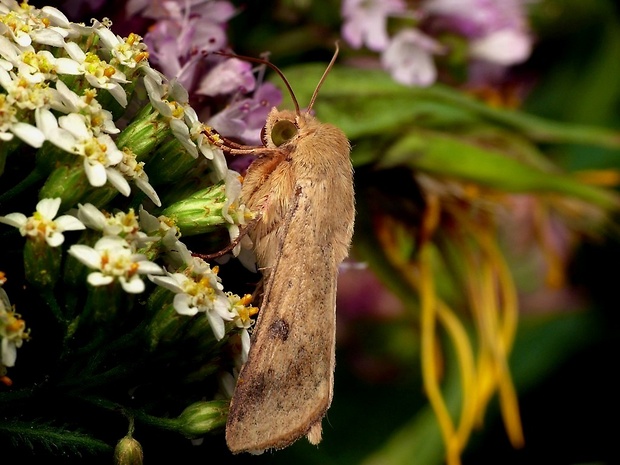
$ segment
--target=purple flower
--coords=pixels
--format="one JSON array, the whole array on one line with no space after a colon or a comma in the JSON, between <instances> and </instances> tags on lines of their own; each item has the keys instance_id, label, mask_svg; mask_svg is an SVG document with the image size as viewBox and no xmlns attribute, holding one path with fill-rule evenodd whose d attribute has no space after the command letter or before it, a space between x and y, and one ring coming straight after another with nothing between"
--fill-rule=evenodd
<instances>
[{"instance_id":1,"label":"purple flower","mask_svg":"<svg viewBox=\"0 0 620 465\"><path fill-rule=\"evenodd\" d=\"M252 72L252 65L248 62L235 58L230 58L216 65L202 80L196 89L196 93L201 95L212 96L237 92L245 93L254 90L255 82L255 78Z\"/></svg>"},{"instance_id":2,"label":"purple flower","mask_svg":"<svg viewBox=\"0 0 620 465\"><path fill-rule=\"evenodd\" d=\"M228 2L220 1L197 0L158 2L149 2L142 0L131 0L127 6L128 14L135 14L139 12L143 15L157 20L143 39L149 48L151 63L161 70L169 79L176 78L187 89L192 90L204 69L204 57L207 53L223 49L227 43L225 29L226 23L234 14L234 7Z\"/></svg>"},{"instance_id":3,"label":"purple flower","mask_svg":"<svg viewBox=\"0 0 620 465\"><path fill-rule=\"evenodd\" d=\"M443 47L433 39L414 29L402 29L394 38L382 55L381 59L383 67L389 71L395 81L408 85L427 86L435 83L437 73L432 54L443 53Z\"/></svg>"},{"instance_id":4,"label":"purple flower","mask_svg":"<svg viewBox=\"0 0 620 465\"><path fill-rule=\"evenodd\" d=\"M130 17L139 13L144 17L155 19L169 19L173 17L180 18L185 10L193 15L198 15L208 19L209 21L222 24L228 21L234 14L234 7L230 2L226 1L200 0L171 0L163 1L141 0L129 0L126 5L126 12Z\"/></svg>"},{"instance_id":5,"label":"purple flower","mask_svg":"<svg viewBox=\"0 0 620 465\"><path fill-rule=\"evenodd\" d=\"M402 14L406 8L405 2L401 0L343 0L341 13L344 19L344 23L342 27L342 36L353 48L360 48L363 44L373 51L382 51L388 46L389 42L387 31L387 18L391 15Z\"/></svg>"},{"instance_id":6,"label":"purple flower","mask_svg":"<svg viewBox=\"0 0 620 465\"><path fill-rule=\"evenodd\" d=\"M507 66L519 63L528 58L531 52L532 38L527 26L525 6L525 0L428 0L423 6L424 11L431 16L431 23L436 31L446 30L459 33L470 39L470 54L472 58L497 64L503 66Z\"/></svg>"},{"instance_id":7,"label":"purple flower","mask_svg":"<svg viewBox=\"0 0 620 465\"><path fill-rule=\"evenodd\" d=\"M281 93L272 83L264 83L258 86L252 97L242 99L232 103L220 112L214 115L208 120L208 124L213 127L221 134L226 137L233 137L241 139L244 143L255 145L261 144L260 133L268 114L272 107L276 106L280 103L282 98Z\"/></svg>"}]
</instances>

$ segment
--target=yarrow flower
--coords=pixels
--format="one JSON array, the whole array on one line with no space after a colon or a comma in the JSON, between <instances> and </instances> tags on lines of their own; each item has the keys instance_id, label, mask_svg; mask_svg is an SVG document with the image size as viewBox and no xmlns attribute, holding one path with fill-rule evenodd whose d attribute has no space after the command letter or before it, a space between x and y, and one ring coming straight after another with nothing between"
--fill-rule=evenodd
<instances>
[{"instance_id":1,"label":"yarrow flower","mask_svg":"<svg viewBox=\"0 0 620 465\"><path fill-rule=\"evenodd\" d=\"M63 232L85 229L85 225L78 219L69 215L63 215L56 218L61 202L61 198L43 199L37 203L35 214L27 218L23 213L12 213L4 216L0 216L0 222L13 226L19 229L21 235L34 239L41 240L45 240L50 247L56 247L62 244L65 240Z\"/></svg>"},{"instance_id":2,"label":"yarrow flower","mask_svg":"<svg viewBox=\"0 0 620 465\"><path fill-rule=\"evenodd\" d=\"M125 239L115 236L105 236L97 241L94 247L78 244L71 246L68 253L74 257L89 268L99 270L88 274L87 282L93 286L105 286L117 281L127 293L135 294L143 292L145 288L144 281L140 278L140 274L150 274L155 275L164 273L162 268L154 262L147 260L145 255L134 253L130 245Z\"/></svg>"},{"instance_id":3,"label":"yarrow flower","mask_svg":"<svg viewBox=\"0 0 620 465\"><path fill-rule=\"evenodd\" d=\"M0 35L7 35L21 47L26 47L34 43L59 47L63 46L64 40L71 32L71 25L66 16L55 8L46 6L39 10L24 3L20 5L14 0L3 0L0 4L0 13L3 17L0 21Z\"/></svg>"},{"instance_id":4,"label":"yarrow flower","mask_svg":"<svg viewBox=\"0 0 620 465\"><path fill-rule=\"evenodd\" d=\"M211 268L208 263L196 257L192 257L191 261L182 272L168 273L164 276L148 276L154 283L175 293L173 301L173 307L179 315L193 316L199 313L205 313L216 340L221 340L225 334L225 323L233 321L235 327L240 329L244 360L249 350L250 339L247 331L253 323L252 317L257 313L258 309L249 305L252 299L250 295L240 297L230 292L224 292L221 280L217 275L218 267Z\"/></svg>"},{"instance_id":5,"label":"yarrow flower","mask_svg":"<svg viewBox=\"0 0 620 465\"><path fill-rule=\"evenodd\" d=\"M173 304L176 311L182 315L193 316L200 312L205 312L210 325L217 340L223 339L225 332L224 322L233 320L234 315L229 312L229 302L215 271L205 264L200 271L190 267L183 273L169 273L165 276L149 276L153 282L175 293Z\"/></svg>"},{"instance_id":6,"label":"yarrow flower","mask_svg":"<svg viewBox=\"0 0 620 465\"><path fill-rule=\"evenodd\" d=\"M78 205L77 218L81 220L87 227L94 230L101 231L104 236L118 236L123 238L128 241L145 238L146 234L140 230L138 218L133 209L129 209L127 213L121 211L113 215L102 212L92 204Z\"/></svg>"},{"instance_id":7,"label":"yarrow flower","mask_svg":"<svg viewBox=\"0 0 620 465\"><path fill-rule=\"evenodd\" d=\"M241 176L229 169L223 151L210 143L203 122L220 115L218 123L239 140L256 140L268 110L279 101L279 91L271 84L263 84L260 70L243 61L209 53L226 47L226 22L236 11L230 2L209 0L152 2L132 1L130 7L144 12L157 21L145 41L153 46L149 51L138 34L116 35L109 20L72 23L54 8L41 9L11 0L0 0L0 226L8 259L1 266L21 278L15 289L3 288L4 274L0 271L0 389L12 385L6 371L15 364L17 350L30 335L25 320L12 308L7 292L21 308L36 308L42 317L28 322L39 335L39 325L54 320L54 329L32 347L36 352L52 341L61 370L49 381L61 392L87 393L81 389L59 389L81 384L85 379L97 379L88 392L102 396L139 385L158 390L156 383L144 382L145 370L130 370L131 359L121 354L148 352L147 363L156 368L171 363L169 347L181 348L179 354L198 343L199 350L179 366L177 391L158 406L144 404L140 409L153 415L175 408L189 398L186 386L198 379L207 387L214 362L229 353L236 363L249 352L249 330L257 311L250 299L226 291L216 268L192 254L185 237L200 234L199 242L215 247L239 234L239 227L253 216L240 199ZM44 379L50 366L28 356L29 366L18 372L25 390L29 380ZM165 71L179 71L167 76L150 66L149 56ZM80 452L64 443L59 425L59 448ZM35 439L41 430L34 422L28 434ZM200 114L192 105L199 89ZM104 412L111 403L107 402L94 408ZM221 405L218 425L226 411ZM45 419L38 424L51 431ZM68 419L71 429L81 426ZM8 398L0 397L1 409ZM35 208L32 215L20 213Z\"/></svg>"}]
</instances>

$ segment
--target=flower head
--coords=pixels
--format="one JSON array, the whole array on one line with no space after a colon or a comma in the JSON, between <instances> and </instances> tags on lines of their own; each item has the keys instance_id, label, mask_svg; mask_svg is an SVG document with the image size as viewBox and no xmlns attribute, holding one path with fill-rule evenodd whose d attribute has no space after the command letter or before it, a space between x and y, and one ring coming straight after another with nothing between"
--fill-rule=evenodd
<instances>
[{"instance_id":1,"label":"flower head","mask_svg":"<svg viewBox=\"0 0 620 465\"><path fill-rule=\"evenodd\" d=\"M118 280L125 291L129 293L140 293L144 291L145 287L144 283L140 277L141 274L151 274L155 275L164 273L161 267L155 263L147 260L146 256L133 252L130 244L124 239L117 236L104 236L93 247L77 244L70 247L69 253L89 268L99 270L89 274L87 281L94 286L101 286L108 285Z\"/></svg>"},{"instance_id":2,"label":"flower head","mask_svg":"<svg viewBox=\"0 0 620 465\"><path fill-rule=\"evenodd\" d=\"M222 290L222 286L216 272L203 262L204 266L199 269L192 267L187 268L183 273L169 273L165 276L151 276L150 279L155 283L175 293L173 305L178 314L191 316L201 312L205 313L216 339L221 340L225 335L225 321L232 321L236 316L229 311L230 307L228 298Z\"/></svg>"},{"instance_id":3,"label":"flower head","mask_svg":"<svg viewBox=\"0 0 620 465\"><path fill-rule=\"evenodd\" d=\"M64 241L64 237L63 232L68 231L85 229L84 225L81 221L74 217L69 215L63 215L55 219L61 203L61 198L55 198L53 199L43 199L37 203L35 214L27 218L23 213L13 213L0 217L0 222L13 226L18 228L22 236L27 236L32 239L45 240L50 247L55 247L61 245Z\"/></svg>"}]
</instances>

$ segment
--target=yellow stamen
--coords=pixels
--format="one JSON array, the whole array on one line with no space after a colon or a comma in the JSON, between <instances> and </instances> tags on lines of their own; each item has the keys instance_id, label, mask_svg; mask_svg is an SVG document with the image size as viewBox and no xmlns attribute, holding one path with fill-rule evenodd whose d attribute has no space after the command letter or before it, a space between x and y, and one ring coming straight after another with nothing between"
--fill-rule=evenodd
<instances>
[{"instance_id":1,"label":"yellow stamen","mask_svg":"<svg viewBox=\"0 0 620 465\"><path fill-rule=\"evenodd\" d=\"M460 465L460 452L454 426L441 392L436 371L435 348L437 343L435 326L437 317L437 307L431 261L431 251L429 245L422 245L419 256L419 286L421 305L421 345L423 381L426 394L437 418L446 448L446 460L449 465Z\"/></svg>"}]
</instances>

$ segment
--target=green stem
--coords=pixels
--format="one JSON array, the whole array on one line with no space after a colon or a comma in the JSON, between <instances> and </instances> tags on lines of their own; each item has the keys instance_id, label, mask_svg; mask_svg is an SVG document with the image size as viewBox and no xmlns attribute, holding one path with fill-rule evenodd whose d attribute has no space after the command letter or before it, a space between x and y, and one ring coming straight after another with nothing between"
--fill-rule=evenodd
<instances>
[{"instance_id":1,"label":"green stem","mask_svg":"<svg viewBox=\"0 0 620 465\"><path fill-rule=\"evenodd\" d=\"M49 289L42 289L41 294L52 314L55 318L58 323L62 325L66 332L67 328L68 321L63 314L62 310L53 292Z\"/></svg>"}]
</instances>

